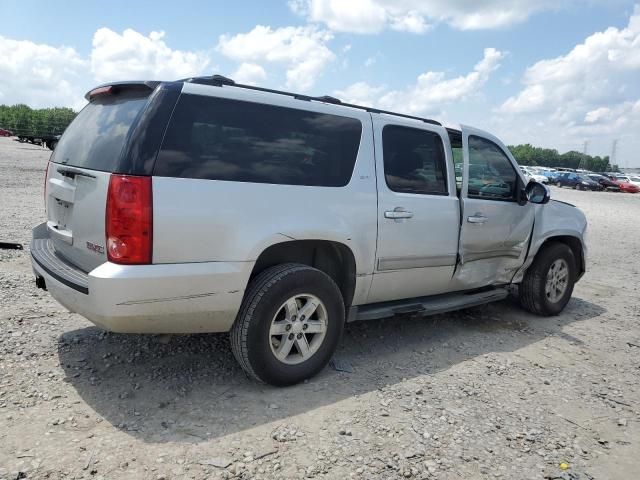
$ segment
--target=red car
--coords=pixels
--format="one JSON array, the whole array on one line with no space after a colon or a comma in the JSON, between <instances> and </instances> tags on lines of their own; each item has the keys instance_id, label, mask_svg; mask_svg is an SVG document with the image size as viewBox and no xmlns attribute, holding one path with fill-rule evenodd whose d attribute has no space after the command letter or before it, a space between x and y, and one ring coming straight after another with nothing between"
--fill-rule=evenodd
<instances>
[{"instance_id":1,"label":"red car","mask_svg":"<svg viewBox=\"0 0 640 480\"><path fill-rule=\"evenodd\" d=\"M621 181L616 179L611 181L615 182L620 188L620 192L635 193L636 193L640 192L640 187L632 183Z\"/></svg>"},{"instance_id":2,"label":"red car","mask_svg":"<svg viewBox=\"0 0 640 480\"><path fill-rule=\"evenodd\" d=\"M3 137L7 137L12 136L12 132L11 132L8 130L0 128L0 137L5 136Z\"/></svg>"}]
</instances>

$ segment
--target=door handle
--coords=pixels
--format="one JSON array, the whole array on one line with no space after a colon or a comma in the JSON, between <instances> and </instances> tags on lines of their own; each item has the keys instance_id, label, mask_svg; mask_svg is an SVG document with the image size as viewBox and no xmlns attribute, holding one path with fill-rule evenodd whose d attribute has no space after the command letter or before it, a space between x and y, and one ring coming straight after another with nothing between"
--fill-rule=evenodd
<instances>
[{"instance_id":1,"label":"door handle","mask_svg":"<svg viewBox=\"0 0 640 480\"><path fill-rule=\"evenodd\" d=\"M467 217L467 221L470 223L477 224L482 224L486 222L487 222L488 218L482 214L476 213L475 215Z\"/></svg>"},{"instance_id":2,"label":"door handle","mask_svg":"<svg viewBox=\"0 0 640 480\"><path fill-rule=\"evenodd\" d=\"M398 207L392 211L385 211L384 216L388 219L403 219L412 218L413 216L413 212L409 212L399 208L401 208L402 207Z\"/></svg>"}]
</instances>

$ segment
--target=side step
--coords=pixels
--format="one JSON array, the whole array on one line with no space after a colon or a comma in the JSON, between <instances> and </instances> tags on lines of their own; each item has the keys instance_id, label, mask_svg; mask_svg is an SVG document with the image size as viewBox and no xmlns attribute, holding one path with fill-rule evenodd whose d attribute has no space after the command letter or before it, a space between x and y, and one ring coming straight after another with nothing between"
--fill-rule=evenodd
<instances>
[{"instance_id":1,"label":"side step","mask_svg":"<svg viewBox=\"0 0 640 480\"><path fill-rule=\"evenodd\" d=\"M448 294L414 298L403 300L383 302L355 307L356 312L350 312L348 321L373 320L391 317L395 315L410 314L417 314L425 316L438 314L481 305L504 299L509 295L509 290L505 288L495 288L484 291L460 292Z\"/></svg>"}]
</instances>

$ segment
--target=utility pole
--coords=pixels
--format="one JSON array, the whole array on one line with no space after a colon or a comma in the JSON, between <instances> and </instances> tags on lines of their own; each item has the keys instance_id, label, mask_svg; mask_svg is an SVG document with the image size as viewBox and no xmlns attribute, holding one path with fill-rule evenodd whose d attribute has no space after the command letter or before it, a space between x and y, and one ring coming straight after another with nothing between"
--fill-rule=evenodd
<instances>
[{"instance_id":1,"label":"utility pole","mask_svg":"<svg viewBox=\"0 0 640 480\"><path fill-rule=\"evenodd\" d=\"M585 140L584 144L583 145L583 155L580 161L579 168L580 169L584 169L585 167L587 152L588 152L589 140Z\"/></svg>"}]
</instances>

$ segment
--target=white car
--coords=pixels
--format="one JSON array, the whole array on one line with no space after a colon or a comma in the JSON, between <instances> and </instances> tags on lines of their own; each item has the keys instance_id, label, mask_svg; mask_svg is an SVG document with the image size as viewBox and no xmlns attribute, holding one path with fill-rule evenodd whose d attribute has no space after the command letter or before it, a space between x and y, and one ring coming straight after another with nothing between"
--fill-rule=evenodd
<instances>
[{"instance_id":1,"label":"white car","mask_svg":"<svg viewBox=\"0 0 640 480\"><path fill-rule=\"evenodd\" d=\"M633 184L640 187L640 176L636 175L617 175L616 178L617 180Z\"/></svg>"},{"instance_id":2,"label":"white car","mask_svg":"<svg viewBox=\"0 0 640 480\"><path fill-rule=\"evenodd\" d=\"M537 182L546 184L549 183L549 179L545 176L534 172L533 170L523 167L521 167L521 169L526 176L527 176L530 181L532 180Z\"/></svg>"}]
</instances>

